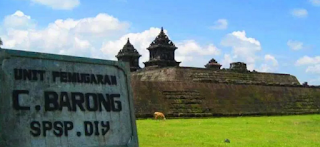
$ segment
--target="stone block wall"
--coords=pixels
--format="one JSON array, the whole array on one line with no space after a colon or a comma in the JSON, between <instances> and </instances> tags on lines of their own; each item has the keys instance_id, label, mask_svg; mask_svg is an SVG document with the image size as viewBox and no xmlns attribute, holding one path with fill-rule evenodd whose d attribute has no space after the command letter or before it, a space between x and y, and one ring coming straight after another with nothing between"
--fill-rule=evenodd
<instances>
[{"instance_id":1,"label":"stone block wall","mask_svg":"<svg viewBox=\"0 0 320 147\"><path fill-rule=\"evenodd\" d=\"M131 78L136 116L139 117L152 117L153 112L157 111L161 111L170 116L186 117L195 116L218 116L241 115L270 115L293 114L297 114L320 113L320 86L309 86L301 85L295 76L287 74L263 73L252 72L242 73L223 70L216 71L199 68L176 67L174 68L165 68L136 72L132 73Z\"/></svg>"},{"instance_id":2,"label":"stone block wall","mask_svg":"<svg viewBox=\"0 0 320 147\"><path fill-rule=\"evenodd\" d=\"M245 84L206 83L192 82L164 82L132 81L133 93L136 116L138 117L152 117L153 112L157 111L161 111L170 116L183 116L187 117L194 116L218 116L241 115L271 115L294 114L320 113L320 88L316 87L290 86L249 85Z\"/></svg>"}]
</instances>

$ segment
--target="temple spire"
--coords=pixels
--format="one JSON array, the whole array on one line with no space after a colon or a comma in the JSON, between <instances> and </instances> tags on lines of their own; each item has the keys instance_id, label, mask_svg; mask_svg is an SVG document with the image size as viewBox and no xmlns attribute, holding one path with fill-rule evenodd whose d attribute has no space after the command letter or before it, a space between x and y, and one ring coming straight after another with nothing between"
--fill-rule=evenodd
<instances>
[{"instance_id":1,"label":"temple spire","mask_svg":"<svg viewBox=\"0 0 320 147\"><path fill-rule=\"evenodd\" d=\"M140 69L139 64L139 59L141 55L138 52L130 42L129 38L127 38L127 42L126 43L123 47L118 53L116 56L117 57L119 61L129 62L130 68L131 71L135 71L139 69Z\"/></svg>"},{"instance_id":2,"label":"temple spire","mask_svg":"<svg viewBox=\"0 0 320 147\"><path fill-rule=\"evenodd\" d=\"M144 61L145 67L162 67L179 66L180 62L175 61L174 53L177 48L174 44L164 32L164 30L162 26L160 32L153 42L150 45L147 49L149 50L149 54L150 56L149 61L145 62Z\"/></svg>"},{"instance_id":3,"label":"temple spire","mask_svg":"<svg viewBox=\"0 0 320 147\"><path fill-rule=\"evenodd\" d=\"M157 48L157 46L165 46L166 48L177 49L175 45L174 44L164 32L163 26L162 28L161 26L161 30L160 32L153 42L150 45L147 49Z\"/></svg>"}]
</instances>

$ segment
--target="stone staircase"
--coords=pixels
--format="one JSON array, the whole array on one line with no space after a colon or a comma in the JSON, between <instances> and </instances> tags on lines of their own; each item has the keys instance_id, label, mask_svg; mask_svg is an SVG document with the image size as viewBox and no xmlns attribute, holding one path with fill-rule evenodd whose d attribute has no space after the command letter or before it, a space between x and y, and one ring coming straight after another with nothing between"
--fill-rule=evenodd
<instances>
[{"instance_id":1,"label":"stone staircase","mask_svg":"<svg viewBox=\"0 0 320 147\"><path fill-rule=\"evenodd\" d=\"M206 110L202 104L204 99L200 94L199 92L195 91L163 91L163 94L169 105L169 109L168 113L173 115L174 116L198 116L205 115L205 112Z\"/></svg>"},{"instance_id":2,"label":"stone staircase","mask_svg":"<svg viewBox=\"0 0 320 147\"><path fill-rule=\"evenodd\" d=\"M310 97L307 96L309 95L300 95L300 96L287 103L287 105L285 107L286 111L292 113L303 113L318 112L320 108L319 109L320 105L318 104L316 104L315 99Z\"/></svg>"}]
</instances>

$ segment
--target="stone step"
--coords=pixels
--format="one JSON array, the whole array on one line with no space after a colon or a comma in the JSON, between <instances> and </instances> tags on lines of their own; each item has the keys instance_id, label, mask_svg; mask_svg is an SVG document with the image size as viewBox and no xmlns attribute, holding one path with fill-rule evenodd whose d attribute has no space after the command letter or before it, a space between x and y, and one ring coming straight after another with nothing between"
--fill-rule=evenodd
<instances>
[{"instance_id":1,"label":"stone step","mask_svg":"<svg viewBox=\"0 0 320 147\"><path fill-rule=\"evenodd\" d=\"M186 109L177 109L170 111L173 113L201 113L205 111L201 109L202 110L198 110Z\"/></svg>"},{"instance_id":2,"label":"stone step","mask_svg":"<svg viewBox=\"0 0 320 147\"><path fill-rule=\"evenodd\" d=\"M173 101L172 99L170 103L175 104L201 104L203 100L199 99L174 99Z\"/></svg>"},{"instance_id":3,"label":"stone step","mask_svg":"<svg viewBox=\"0 0 320 147\"><path fill-rule=\"evenodd\" d=\"M174 103L176 104L171 104L170 108L174 108L172 109L179 108L201 108L203 107L199 104L188 104Z\"/></svg>"}]
</instances>

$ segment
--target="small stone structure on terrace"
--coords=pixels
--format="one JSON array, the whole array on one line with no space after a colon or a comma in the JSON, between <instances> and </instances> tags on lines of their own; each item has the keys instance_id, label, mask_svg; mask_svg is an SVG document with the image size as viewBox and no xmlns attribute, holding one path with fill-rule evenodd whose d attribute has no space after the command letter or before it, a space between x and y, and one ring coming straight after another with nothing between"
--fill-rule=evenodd
<instances>
[{"instance_id":1,"label":"small stone structure on terrace","mask_svg":"<svg viewBox=\"0 0 320 147\"><path fill-rule=\"evenodd\" d=\"M220 69L222 65L218 63L215 59L212 58L205 66L207 68L215 70L220 70Z\"/></svg>"}]
</instances>

